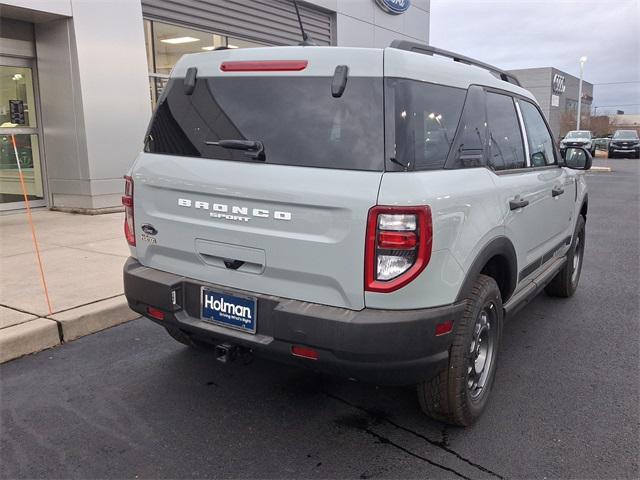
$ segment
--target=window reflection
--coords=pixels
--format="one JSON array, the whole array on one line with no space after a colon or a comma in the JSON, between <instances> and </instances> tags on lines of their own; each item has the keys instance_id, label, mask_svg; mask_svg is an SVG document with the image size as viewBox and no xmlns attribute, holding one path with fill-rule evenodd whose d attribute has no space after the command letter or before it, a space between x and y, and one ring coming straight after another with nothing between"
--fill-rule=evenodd
<instances>
[{"instance_id":1,"label":"window reflection","mask_svg":"<svg viewBox=\"0 0 640 480\"><path fill-rule=\"evenodd\" d=\"M40 165L37 135L23 134L14 135L0 135L0 203L17 202L22 201L23 197L19 175L18 162L22 171L29 200L43 199L42 176ZM17 158L13 146L13 139L15 135Z\"/></svg>"},{"instance_id":2,"label":"window reflection","mask_svg":"<svg viewBox=\"0 0 640 480\"><path fill-rule=\"evenodd\" d=\"M34 111L35 105L33 86L32 73L31 69L26 67L0 66L0 128L27 127L36 127L36 116Z\"/></svg>"},{"instance_id":3,"label":"window reflection","mask_svg":"<svg viewBox=\"0 0 640 480\"><path fill-rule=\"evenodd\" d=\"M252 48L266 46L263 44L235 37L230 37L211 32L207 32L186 27L148 20L144 20L144 24L150 86L150 97L154 106L166 85L171 70L182 56L186 54L199 53L210 51L220 48Z\"/></svg>"}]
</instances>

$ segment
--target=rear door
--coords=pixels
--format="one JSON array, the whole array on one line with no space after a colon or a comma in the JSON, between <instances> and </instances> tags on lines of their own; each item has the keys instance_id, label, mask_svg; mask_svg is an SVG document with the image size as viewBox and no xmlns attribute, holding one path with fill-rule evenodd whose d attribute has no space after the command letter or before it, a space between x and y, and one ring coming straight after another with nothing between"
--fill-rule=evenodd
<instances>
[{"instance_id":1,"label":"rear door","mask_svg":"<svg viewBox=\"0 0 640 480\"><path fill-rule=\"evenodd\" d=\"M498 175L495 180L498 186L506 212L505 229L508 237L512 239L518 256L519 282L524 282L565 245L568 227L571 223L571 201L574 197L573 180L558 166L551 136L541 115L534 104L516 99L516 105L511 97L493 92L487 92L487 109L490 132L490 162Z\"/></svg>"},{"instance_id":2,"label":"rear door","mask_svg":"<svg viewBox=\"0 0 640 480\"><path fill-rule=\"evenodd\" d=\"M145 153L141 154L133 168L136 253L141 264L201 281L248 291L352 309L363 309L364 241L368 210L375 205L384 162L382 50L284 47L215 52L184 57L176 67L151 124ZM260 141L264 147L264 161L251 158L252 152L226 149L214 144L221 140ZM348 75L342 93L331 86L345 82L334 74L338 65L348 65ZM150 225L157 233L151 237L142 233ZM196 80L192 88L184 78L195 74Z\"/></svg>"}]
</instances>

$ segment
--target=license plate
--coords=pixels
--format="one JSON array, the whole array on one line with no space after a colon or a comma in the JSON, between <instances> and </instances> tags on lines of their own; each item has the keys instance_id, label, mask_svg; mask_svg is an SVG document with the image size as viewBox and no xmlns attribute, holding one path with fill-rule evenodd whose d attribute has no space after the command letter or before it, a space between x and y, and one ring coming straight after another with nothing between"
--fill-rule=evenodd
<instances>
[{"instance_id":1,"label":"license plate","mask_svg":"<svg viewBox=\"0 0 640 480\"><path fill-rule=\"evenodd\" d=\"M227 327L254 334L256 332L257 312L257 299L252 297L239 296L210 290L202 286L201 293L201 318L206 321L218 324Z\"/></svg>"}]
</instances>

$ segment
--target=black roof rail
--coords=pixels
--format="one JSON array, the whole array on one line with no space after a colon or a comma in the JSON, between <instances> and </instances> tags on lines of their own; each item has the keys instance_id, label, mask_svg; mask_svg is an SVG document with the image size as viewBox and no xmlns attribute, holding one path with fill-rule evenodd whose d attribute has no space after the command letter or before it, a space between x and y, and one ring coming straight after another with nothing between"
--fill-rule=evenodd
<instances>
[{"instance_id":1,"label":"black roof rail","mask_svg":"<svg viewBox=\"0 0 640 480\"><path fill-rule=\"evenodd\" d=\"M488 70L495 76L506 82L521 86L517 78L512 74L493 66L459 54L420 43L404 40L393 40L389 47L427 55L437 55L453 59L453 61L475 66Z\"/></svg>"}]
</instances>

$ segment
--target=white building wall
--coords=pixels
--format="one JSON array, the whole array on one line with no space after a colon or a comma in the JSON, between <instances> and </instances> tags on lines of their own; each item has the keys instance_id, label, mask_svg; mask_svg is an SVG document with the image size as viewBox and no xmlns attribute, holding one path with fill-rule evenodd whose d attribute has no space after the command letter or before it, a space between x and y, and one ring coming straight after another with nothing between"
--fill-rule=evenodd
<instances>
[{"instance_id":1,"label":"white building wall","mask_svg":"<svg viewBox=\"0 0 640 480\"><path fill-rule=\"evenodd\" d=\"M143 137L151 112L141 4L130 0L4 0L3 6L20 8L9 12L35 24L36 59L41 106L44 154L50 207L88 211L119 206L123 188L122 177L141 149Z\"/></svg>"},{"instance_id":2,"label":"white building wall","mask_svg":"<svg viewBox=\"0 0 640 480\"><path fill-rule=\"evenodd\" d=\"M377 5L375 0L307 0L308 3L336 12L336 43L340 46L369 47L387 47L394 39L402 39L428 43L429 33L429 16L430 0L413 0L410 7L405 13L398 15L393 15L386 12Z\"/></svg>"}]
</instances>

